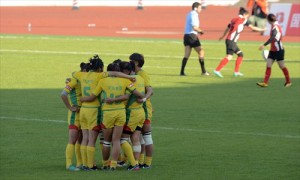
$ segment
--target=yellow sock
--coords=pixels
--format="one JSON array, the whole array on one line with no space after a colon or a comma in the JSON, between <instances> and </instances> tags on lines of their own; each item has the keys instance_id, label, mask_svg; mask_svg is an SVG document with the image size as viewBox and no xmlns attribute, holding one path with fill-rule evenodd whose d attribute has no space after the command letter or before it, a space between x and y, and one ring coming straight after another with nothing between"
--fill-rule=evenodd
<instances>
[{"instance_id":1,"label":"yellow sock","mask_svg":"<svg viewBox=\"0 0 300 180\"><path fill-rule=\"evenodd\" d=\"M76 166L79 167L82 165L82 161L80 149L80 144L76 143L75 146L75 151L76 159L77 163Z\"/></svg>"},{"instance_id":2,"label":"yellow sock","mask_svg":"<svg viewBox=\"0 0 300 180\"><path fill-rule=\"evenodd\" d=\"M66 168L68 168L71 164L72 166L72 161L74 154L74 145L72 144L67 144L66 149Z\"/></svg>"},{"instance_id":3,"label":"yellow sock","mask_svg":"<svg viewBox=\"0 0 300 180\"><path fill-rule=\"evenodd\" d=\"M152 162L152 157L150 157L146 156L145 159L145 164L149 166L151 166Z\"/></svg>"},{"instance_id":4,"label":"yellow sock","mask_svg":"<svg viewBox=\"0 0 300 180\"><path fill-rule=\"evenodd\" d=\"M103 146L104 145L100 143L99 145L100 149L101 153L102 152Z\"/></svg>"},{"instance_id":5,"label":"yellow sock","mask_svg":"<svg viewBox=\"0 0 300 180\"><path fill-rule=\"evenodd\" d=\"M141 153L139 157L138 163L140 164L144 164L144 161L145 155Z\"/></svg>"},{"instance_id":6,"label":"yellow sock","mask_svg":"<svg viewBox=\"0 0 300 180\"><path fill-rule=\"evenodd\" d=\"M117 164L117 161L111 160L110 163L110 168L116 168Z\"/></svg>"},{"instance_id":7,"label":"yellow sock","mask_svg":"<svg viewBox=\"0 0 300 180\"><path fill-rule=\"evenodd\" d=\"M106 167L110 166L110 160L102 160L103 167L104 166L108 166Z\"/></svg>"},{"instance_id":8,"label":"yellow sock","mask_svg":"<svg viewBox=\"0 0 300 180\"><path fill-rule=\"evenodd\" d=\"M87 146L87 166L90 168L92 168L94 164L94 157L95 151L95 147Z\"/></svg>"},{"instance_id":9,"label":"yellow sock","mask_svg":"<svg viewBox=\"0 0 300 180\"><path fill-rule=\"evenodd\" d=\"M83 166L87 166L87 146L80 146L81 157L82 159L82 164Z\"/></svg>"},{"instance_id":10,"label":"yellow sock","mask_svg":"<svg viewBox=\"0 0 300 180\"><path fill-rule=\"evenodd\" d=\"M121 144L121 147L123 151L127 157L128 160L132 166L136 165L136 163L133 153L132 148L128 141L125 141L125 142Z\"/></svg>"}]
</instances>

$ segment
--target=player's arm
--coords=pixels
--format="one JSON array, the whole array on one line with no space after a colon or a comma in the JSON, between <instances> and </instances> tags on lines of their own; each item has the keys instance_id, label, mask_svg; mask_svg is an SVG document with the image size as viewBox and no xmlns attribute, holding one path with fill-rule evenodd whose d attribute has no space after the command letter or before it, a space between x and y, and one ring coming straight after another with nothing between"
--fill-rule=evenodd
<instances>
[{"instance_id":1,"label":"player's arm","mask_svg":"<svg viewBox=\"0 0 300 180\"><path fill-rule=\"evenodd\" d=\"M254 26L251 24L249 24L248 27L253 30L256 31L263 32L267 29L265 28L261 28Z\"/></svg>"},{"instance_id":2,"label":"player's arm","mask_svg":"<svg viewBox=\"0 0 300 180\"><path fill-rule=\"evenodd\" d=\"M81 97L80 100L82 102L90 102L95 100L97 96L93 94L89 95L91 96L83 97Z\"/></svg>"},{"instance_id":3,"label":"player's arm","mask_svg":"<svg viewBox=\"0 0 300 180\"><path fill-rule=\"evenodd\" d=\"M277 30L274 28L271 33L271 35L269 39L262 45L259 47L259 50L263 50L265 46L269 45L275 38L277 34Z\"/></svg>"},{"instance_id":4,"label":"player's arm","mask_svg":"<svg viewBox=\"0 0 300 180\"><path fill-rule=\"evenodd\" d=\"M135 81L135 77L133 76L128 75L121 72L112 71L108 71L108 76L114 76L122 78L124 78L128 79L132 81Z\"/></svg>"},{"instance_id":5,"label":"player's arm","mask_svg":"<svg viewBox=\"0 0 300 180\"><path fill-rule=\"evenodd\" d=\"M230 29L230 23L225 30L223 34L219 39L220 40L221 40L226 36Z\"/></svg>"},{"instance_id":6,"label":"player's arm","mask_svg":"<svg viewBox=\"0 0 300 180\"><path fill-rule=\"evenodd\" d=\"M77 111L78 109L78 107L76 106L71 106L70 102L69 104L68 96L71 90L76 86L77 82L75 79L71 78L69 82L68 81L65 87L61 93L61 98L66 107L67 108L72 111Z\"/></svg>"},{"instance_id":7,"label":"player's arm","mask_svg":"<svg viewBox=\"0 0 300 180\"><path fill-rule=\"evenodd\" d=\"M148 86L145 88L147 93L146 93L144 98L141 98L137 99L137 102L141 103L147 101L147 99L149 99L153 94L153 90L151 86Z\"/></svg>"},{"instance_id":8,"label":"player's arm","mask_svg":"<svg viewBox=\"0 0 300 180\"><path fill-rule=\"evenodd\" d=\"M104 99L104 102L110 104L114 103L115 102L119 102L124 101L129 99L130 94L126 94L115 98L108 98Z\"/></svg>"},{"instance_id":9,"label":"player's arm","mask_svg":"<svg viewBox=\"0 0 300 180\"><path fill-rule=\"evenodd\" d=\"M193 26L193 30L197 32L201 35L205 34L204 33L202 29L199 28L201 27Z\"/></svg>"}]
</instances>

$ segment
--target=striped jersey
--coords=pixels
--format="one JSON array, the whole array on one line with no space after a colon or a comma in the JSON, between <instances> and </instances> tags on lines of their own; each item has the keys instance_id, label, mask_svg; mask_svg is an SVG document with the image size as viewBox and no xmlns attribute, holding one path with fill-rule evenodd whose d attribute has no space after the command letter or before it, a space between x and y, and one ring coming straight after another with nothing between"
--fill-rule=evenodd
<instances>
[{"instance_id":1,"label":"striped jersey","mask_svg":"<svg viewBox=\"0 0 300 180\"><path fill-rule=\"evenodd\" d=\"M227 38L227 40L231 40L232 41L237 42L238 38L239 40L240 33L244 30L244 26L248 26L249 25L249 21L241 15L239 15L239 16L231 20L230 24L228 25L229 31Z\"/></svg>"},{"instance_id":2,"label":"striped jersey","mask_svg":"<svg viewBox=\"0 0 300 180\"><path fill-rule=\"evenodd\" d=\"M270 31L270 36L272 39L271 43L271 47L270 51L278 51L283 50L282 37L282 29L278 22L276 21L272 26L271 33Z\"/></svg>"}]
</instances>

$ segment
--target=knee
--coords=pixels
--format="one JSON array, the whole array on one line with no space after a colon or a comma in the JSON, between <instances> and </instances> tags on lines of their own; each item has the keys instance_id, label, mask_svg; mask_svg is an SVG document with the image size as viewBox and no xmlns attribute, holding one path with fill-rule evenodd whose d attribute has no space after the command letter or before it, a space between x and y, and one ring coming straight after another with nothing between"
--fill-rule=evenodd
<instances>
[{"instance_id":1,"label":"knee","mask_svg":"<svg viewBox=\"0 0 300 180\"><path fill-rule=\"evenodd\" d=\"M153 143L151 131L144 133L143 137L145 141L145 145L147 146L148 145L152 145Z\"/></svg>"},{"instance_id":2,"label":"knee","mask_svg":"<svg viewBox=\"0 0 300 180\"><path fill-rule=\"evenodd\" d=\"M240 52L236 55L239 57L243 57L243 52Z\"/></svg>"}]
</instances>

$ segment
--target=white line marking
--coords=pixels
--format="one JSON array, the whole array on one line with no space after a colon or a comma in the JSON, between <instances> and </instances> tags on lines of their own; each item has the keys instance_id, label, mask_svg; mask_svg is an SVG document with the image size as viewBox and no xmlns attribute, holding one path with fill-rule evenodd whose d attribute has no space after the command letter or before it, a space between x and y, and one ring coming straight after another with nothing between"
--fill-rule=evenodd
<instances>
[{"instance_id":1,"label":"white line marking","mask_svg":"<svg viewBox=\"0 0 300 180\"><path fill-rule=\"evenodd\" d=\"M44 54L64 54L83 55L89 55L98 54L108 56L117 56L115 57L123 56L127 56L127 57L131 54L127 54L108 52L100 52L102 53L96 52L84 52L66 51L54 51L36 50L26 50L8 49L0 49L0 52L4 52L23 53ZM159 55L146 55L145 58L170 59L170 61L173 61L175 59L181 60L183 56L177 56ZM265 61L261 59L257 60L253 59L246 59L246 58L242 60L245 61L249 61L251 62L260 61L264 63L265 63ZM223 58L221 57L207 57L207 59L212 60L220 60ZM191 57L188 59L197 59L197 57ZM289 58L289 61L295 61L299 62L296 60L290 60ZM159 68L169 68L167 67L160 67L159 65Z\"/></svg>"},{"instance_id":2,"label":"white line marking","mask_svg":"<svg viewBox=\"0 0 300 180\"><path fill-rule=\"evenodd\" d=\"M300 136L290 135L278 135L274 134L258 133L254 133L248 132L250 133L244 132L230 132L214 130L195 129L185 128L181 128L163 127L153 127L151 128L157 129L175 131L182 131L193 132L212 133L216 133L234 135L240 135L257 136L276 137L282 138L295 139L300 139ZM6 119L22 121L31 121L46 122L63 123L67 124L67 121L59 120L41 119L34 119L15 117L6 117L2 116L0 119L4 120Z\"/></svg>"},{"instance_id":3,"label":"white line marking","mask_svg":"<svg viewBox=\"0 0 300 180\"><path fill-rule=\"evenodd\" d=\"M181 32L170 32L154 31L116 31L117 34L135 34L150 35L148 34L153 35L169 35L184 34Z\"/></svg>"}]
</instances>

